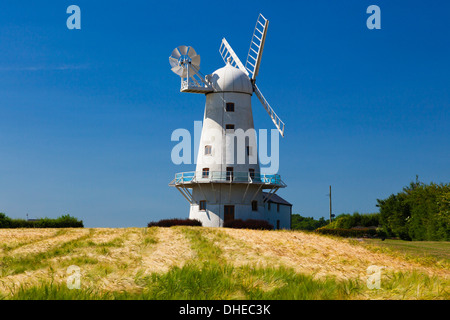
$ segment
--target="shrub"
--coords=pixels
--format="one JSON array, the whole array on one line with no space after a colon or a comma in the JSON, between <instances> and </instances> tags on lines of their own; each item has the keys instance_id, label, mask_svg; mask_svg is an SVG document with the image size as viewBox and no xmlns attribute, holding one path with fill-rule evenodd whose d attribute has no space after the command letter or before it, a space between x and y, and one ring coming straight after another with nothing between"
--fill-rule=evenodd
<instances>
[{"instance_id":1,"label":"shrub","mask_svg":"<svg viewBox=\"0 0 450 320\"><path fill-rule=\"evenodd\" d=\"M350 237L361 238L365 237L370 238L378 237L385 238L384 234L380 233L375 229L371 228L358 228L352 229L336 228L332 229L326 228L319 228L314 231L320 234L340 236L343 237Z\"/></svg>"},{"instance_id":2,"label":"shrub","mask_svg":"<svg viewBox=\"0 0 450 320\"><path fill-rule=\"evenodd\" d=\"M12 219L8 217L3 213L0 213L0 228L9 228L11 227Z\"/></svg>"},{"instance_id":3,"label":"shrub","mask_svg":"<svg viewBox=\"0 0 450 320\"><path fill-rule=\"evenodd\" d=\"M36 221L38 227L44 227L63 228L74 228L83 227L83 223L82 221L70 216L71 215L64 215L55 219L50 219L46 218Z\"/></svg>"},{"instance_id":4,"label":"shrub","mask_svg":"<svg viewBox=\"0 0 450 320\"><path fill-rule=\"evenodd\" d=\"M148 227L162 227L181 226L202 226L202 225L201 221L194 219L180 219L174 218L176 219L164 219L157 222L150 222L148 223Z\"/></svg>"},{"instance_id":5,"label":"shrub","mask_svg":"<svg viewBox=\"0 0 450 320\"><path fill-rule=\"evenodd\" d=\"M396 194L392 194L386 199L377 199L377 205L380 209L380 224L386 234L391 237L398 237L404 240L423 240L434 241L439 240L450 241L450 183L442 184L434 184L436 183L425 184L419 181L417 176L416 181L411 183L400 192Z\"/></svg>"},{"instance_id":6,"label":"shrub","mask_svg":"<svg viewBox=\"0 0 450 320\"><path fill-rule=\"evenodd\" d=\"M312 231L320 227L322 227L328 224L328 221L323 217L322 217L318 220L316 220L312 217L304 217L299 214L292 214L291 219L291 229L294 230L303 230Z\"/></svg>"},{"instance_id":7,"label":"shrub","mask_svg":"<svg viewBox=\"0 0 450 320\"><path fill-rule=\"evenodd\" d=\"M64 215L55 219L45 218L29 221L31 220L19 219L12 219L8 217L4 214L0 212L0 228L80 228L84 227L82 219L81 221L69 215Z\"/></svg>"},{"instance_id":8,"label":"shrub","mask_svg":"<svg viewBox=\"0 0 450 320\"><path fill-rule=\"evenodd\" d=\"M357 212L352 213L354 214L341 214L336 217L326 228L331 228L350 229L357 226L364 227L369 227L373 226L377 227L380 223L379 222L379 218L380 214L378 213L361 214Z\"/></svg>"},{"instance_id":9,"label":"shrub","mask_svg":"<svg viewBox=\"0 0 450 320\"><path fill-rule=\"evenodd\" d=\"M241 219L234 219L236 220L232 220L224 222L223 226L229 228L245 229L266 230L272 230L275 228L270 223L265 220L261 220L251 219L245 220L245 221Z\"/></svg>"}]
</instances>

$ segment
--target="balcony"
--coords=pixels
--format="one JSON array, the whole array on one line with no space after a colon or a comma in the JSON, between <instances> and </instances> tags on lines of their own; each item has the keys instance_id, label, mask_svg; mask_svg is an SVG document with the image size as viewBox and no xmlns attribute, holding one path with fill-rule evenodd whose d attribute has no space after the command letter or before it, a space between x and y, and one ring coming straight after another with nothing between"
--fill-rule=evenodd
<instances>
[{"instance_id":1,"label":"balcony","mask_svg":"<svg viewBox=\"0 0 450 320\"><path fill-rule=\"evenodd\" d=\"M175 179L168 185L175 186L183 185L188 188L192 185L200 183L227 183L258 184L258 185L262 184L263 189L265 184L267 188L278 187L284 188L286 185L281 179L280 175L276 174L264 174L248 172L215 171L199 172L191 171L193 172L184 172L175 174Z\"/></svg>"},{"instance_id":2,"label":"balcony","mask_svg":"<svg viewBox=\"0 0 450 320\"><path fill-rule=\"evenodd\" d=\"M204 94L209 92L213 92L213 91L212 87L211 87L204 82L200 80L193 78L186 78L181 80L181 87L180 92L199 93Z\"/></svg>"}]
</instances>

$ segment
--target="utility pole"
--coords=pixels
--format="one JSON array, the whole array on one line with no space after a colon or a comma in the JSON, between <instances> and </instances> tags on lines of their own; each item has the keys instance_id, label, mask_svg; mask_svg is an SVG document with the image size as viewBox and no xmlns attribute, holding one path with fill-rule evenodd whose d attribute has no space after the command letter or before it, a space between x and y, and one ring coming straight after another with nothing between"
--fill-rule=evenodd
<instances>
[{"instance_id":1,"label":"utility pole","mask_svg":"<svg viewBox=\"0 0 450 320\"><path fill-rule=\"evenodd\" d=\"M330 216L329 218L331 224L332 221L332 203L331 188L331 184L329 187L329 200L330 212Z\"/></svg>"}]
</instances>

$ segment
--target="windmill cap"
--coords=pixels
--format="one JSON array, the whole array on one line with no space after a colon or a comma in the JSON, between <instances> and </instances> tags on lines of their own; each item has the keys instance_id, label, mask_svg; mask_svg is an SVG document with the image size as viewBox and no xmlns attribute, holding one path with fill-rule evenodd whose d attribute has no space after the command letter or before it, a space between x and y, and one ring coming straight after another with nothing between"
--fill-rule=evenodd
<instances>
[{"instance_id":1,"label":"windmill cap","mask_svg":"<svg viewBox=\"0 0 450 320\"><path fill-rule=\"evenodd\" d=\"M250 80L246 74L237 68L233 67L229 62L225 66L219 69L212 73L211 78L214 88L216 92L237 92L246 93L251 95L253 92L253 88Z\"/></svg>"}]
</instances>

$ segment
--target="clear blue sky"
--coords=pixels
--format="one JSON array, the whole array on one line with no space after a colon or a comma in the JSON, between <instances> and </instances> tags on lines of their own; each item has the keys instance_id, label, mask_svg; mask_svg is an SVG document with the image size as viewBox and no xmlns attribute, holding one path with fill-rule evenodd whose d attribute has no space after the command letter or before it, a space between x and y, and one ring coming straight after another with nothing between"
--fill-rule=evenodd
<instances>
[{"instance_id":1,"label":"clear blue sky","mask_svg":"<svg viewBox=\"0 0 450 320\"><path fill-rule=\"evenodd\" d=\"M174 165L169 155L175 143L170 140L172 131L178 128L193 130L193 122L203 118L205 96L179 93L180 79L170 71L168 58L172 50L178 45L192 45L202 57L201 69L204 75L224 66L218 51L221 39L225 36L241 59L245 60L256 19L260 11L271 21L258 80L259 87L286 125L285 138L281 139L280 173L288 187L278 193L293 204L293 212L317 218L328 215L328 186L333 185L333 213L376 212L376 199L398 192L418 175L422 182L450 182L450 1L423 1L345 0L339 1L198 1L193 2L153 1L17 1L0 2L0 211L14 218L56 217L68 213L83 220L86 227L119 227L144 226L151 220L188 216L188 202L169 183L176 172L194 170L194 165ZM66 7L76 3L81 9L81 30L68 30ZM376 3L381 9L381 30L368 30L366 7ZM254 120L257 128L274 128L257 98L253 97Z\"/></svg>"}]
</instances>

